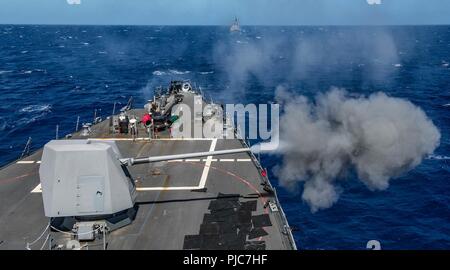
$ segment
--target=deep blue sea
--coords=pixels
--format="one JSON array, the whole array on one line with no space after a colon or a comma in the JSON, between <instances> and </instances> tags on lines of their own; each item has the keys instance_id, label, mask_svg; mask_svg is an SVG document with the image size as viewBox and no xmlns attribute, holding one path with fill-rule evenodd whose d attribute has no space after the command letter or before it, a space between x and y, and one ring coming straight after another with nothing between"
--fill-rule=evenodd
<instances>
[{"instance_id":1,"label":"deep blue sea","mask_svg":"<svg viewBox=\"0 0 450 270\"><path fill-rule=\"evenodd\" d=\"M422 108L439 129L442 135L440 147L413 170L392 181L388 190L372 192L353 176L342 184L343 192L338 202L331 208L313 213L301 199L301 193L291 193L281 187L278 188L279 198L294 232L299 249L364 249L368 240L380 240L383 249L450 249L450 26L352 27L243 27L244 32L229 34L228 27L108 26L32 26L0 25L0 164L4 165L19 157L28 137L32 137L34 149L38 149L55 136L55 127L59 124L60 136L74 131L77 117L81 116L81 122L91 122L96 108L103 117L112 113L114 101L125 104L130 96L135 97L135 106L142 106L151 95L153 86L165 85L172 79L190 79L201 87L208 97L216 101L240 103L265 103L274 101L275 88L281 85L308 97L312 97L333 87L345 88L349 93L366 94L382 91L391 96L405 98ZM271 156L262 156L262 162L268 167L273 184L278 187L278 179L270 170L279 161Z\"/></svg>"}]
</instances>

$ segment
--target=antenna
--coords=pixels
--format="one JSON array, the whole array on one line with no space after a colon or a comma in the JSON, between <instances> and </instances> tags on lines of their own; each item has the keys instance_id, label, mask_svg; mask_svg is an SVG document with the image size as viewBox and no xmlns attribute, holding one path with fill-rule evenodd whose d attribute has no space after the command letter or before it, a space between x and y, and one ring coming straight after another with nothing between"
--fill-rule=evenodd
<instances>
[{"instance_id":1,"label":"antenna","mask_svg":"<svg viewBox=\"0 0 450 270\"><path fill-rule=\"evenodd\" d=\"M77 117L76 127L75 131L77 132L79 127L79 124L80 116Z\"/></svg>"}]
</instances>

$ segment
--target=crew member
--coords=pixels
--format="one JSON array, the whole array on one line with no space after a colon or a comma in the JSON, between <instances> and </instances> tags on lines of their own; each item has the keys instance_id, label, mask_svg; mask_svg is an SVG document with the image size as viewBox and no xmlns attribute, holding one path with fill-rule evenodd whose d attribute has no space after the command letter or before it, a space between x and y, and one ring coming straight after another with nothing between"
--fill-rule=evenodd
<instances>
[{"instance_id":1,"label":"crew member","mask_svg":"<svg viewBox=\"0 0 450 270\"><path fill-rule=\"evenodd\" d=\"M151 136L149 137L153 138L153 123L152 114L150 113L145 113L141 119L141 123L145 126L147 133Z\"/></svg>"},{"instance_id":2,"label":"crew member","mask_svg":"<svg viewBox=\"0 0 450 270\"><path fill-rule=\"evenodd\" d=\"M141 119L142 124L147 127L151 125L152 121L151 122L152 118L151 114L147 113L143 115Z\"/></svg>"},{"instance_id":3,"label":"crew member","mask_svg":"<svg viewBox=\"0 0 450 270\"><path fill-rule=\"evenodd\" d=\"M134 117L129 120L130 126L130 132L133 138L133 140L137 137L138 133L138 130L136 125L137 121L138 120Z\"/></svg>"}]
</instances>

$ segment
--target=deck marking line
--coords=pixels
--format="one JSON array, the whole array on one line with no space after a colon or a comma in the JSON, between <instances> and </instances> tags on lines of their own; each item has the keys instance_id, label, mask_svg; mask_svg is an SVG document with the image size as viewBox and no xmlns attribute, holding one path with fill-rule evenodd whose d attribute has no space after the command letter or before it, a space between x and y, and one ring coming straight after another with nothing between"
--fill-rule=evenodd
<instances>
[{"instance_id":1,"label":"deck marking line","mask_svg":"<svg viewBox=\"0 0 450 270\"><path fill-rule=\"evenodd\" d=\"M234 162L234 159L220 159L220 162Z\"/></svg>"},{"instance_id":2,"label":"deck marking line","mask_svg":"<svg viewBox=\"0 0 450 270\"><path fill-rule=\"evenodd\" d=\"M199 185L197 186L187 186L165 187L137 187L136 190L139 191L160 191L181 190L192 190L201 189L205 187L207 178L212 160L213 160L212 156L208 156L206 160L200 181ZM214 151L215 147L216 147L217 139L213 139L211 143L209 151ZM200 161L200 159L185 159L186 162L196 162ZM183 160L178 160L181 161Z\"/></svg>"},{"instance_id":3,"label":"deck marking line","mask_svg":"<svg viewBox=\"0 0 450 270\"><path fill-rule=\"evenodd\" d=\"M166 162L183 162L183 159L176 159L174 160L169 160Z\"/></svg>"},{"instance_id":4,"label":"deck marking line","mask_svg":"<svg viewBox=\"0 0 450 270\"><path fill-rule=\"evenodd\" d=\"M140 138L135 138L134 140L141 141L203 141L214 140L211 138L165 138L151 139L147 137L138 137ZM88 138L88 140L108 141L133 141L133 139L134 138Z\"/></svg>"},{"instance_id":5,"label":"deck marking line","mask_svg":"<svg viewBox=\"0 0 450 270\"><path fill-rule=\"evenodd\" d=\"M187 190L200 189L199 186L178 186L176 187L144 187L136 188L137 191L158 191L175 190Z\"/></svg>"},{"instance_id":6,"label":"deck marking line","mask_svg":"<svg viewBox=\"0 0 450 270\"><path fill-rule=\"evenodd\" d=\"M205 164L203 172L201 177L200 182L198 189L201 189L205 187L207 178L212 160L212 156L208 156ZM214 151L216 146L217 140L217 138L216 138L212 140L209 151L210 152Z\"/></svg>"},{"instance_id":7,"label":"deck marking line","mask_svg":"<svg viewBox=\"0 0 450 270\"><path fill-rule=\"evenodd\" d=\"M15 163L20 164L32 164L36 161L18 161Z\"/></svg>"},{"instance_id":8,"label":"deck marking line","mask_svg":"<svg viewBox=\"0 0 450 270\"><path fill-rule=\"evenodd\" d=\"M41 184L39 184L30 192L33 193L42 193L42 191Z\"/></svg>"},{"instance_id":9,"label":"deck marking line","mask_svg":"<svg viewBox=\"0 0 450 270\"><path fill-rule=\"evenodd\" d=\"M237 162L249 162L252 160L250 159L236 159Z\"/></svg>"},{"instance_id":10,"label":"deck marking line","mask_svg":"<svg viewBox=\"0 0 450 270\"><path fill-rule=\"evenodd\" d=\"M199 162L202 160L198 159L185 159L186 162Z\"/></svg>"}]
</instances>

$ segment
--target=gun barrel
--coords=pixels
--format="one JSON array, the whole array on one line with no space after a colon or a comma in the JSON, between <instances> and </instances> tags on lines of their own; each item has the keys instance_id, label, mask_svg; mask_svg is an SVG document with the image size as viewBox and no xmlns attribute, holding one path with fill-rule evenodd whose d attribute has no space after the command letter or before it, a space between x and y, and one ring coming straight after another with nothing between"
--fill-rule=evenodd
<instances>
[{"instance_id":1,"label":"gun barrel","mask_svg":"<svg viewBox=\"0 0 450 270\"><path fill-rule=\"evenodd\" d=\"M120 161L123 165L130 166L141 164L173 160L191 158L222 155L231 154L248 152L252 152L250 148L240 148L238 149L220 150L216 151L202 152L191 153L181 154L169 155L149 157L137 158L128 158L120 159Z\"/></svg>"}]
</instances>

